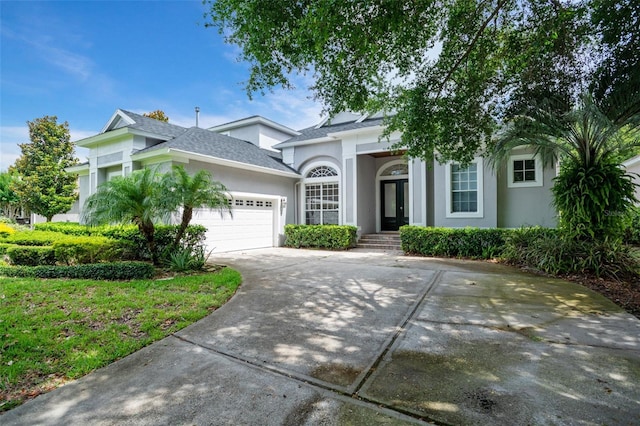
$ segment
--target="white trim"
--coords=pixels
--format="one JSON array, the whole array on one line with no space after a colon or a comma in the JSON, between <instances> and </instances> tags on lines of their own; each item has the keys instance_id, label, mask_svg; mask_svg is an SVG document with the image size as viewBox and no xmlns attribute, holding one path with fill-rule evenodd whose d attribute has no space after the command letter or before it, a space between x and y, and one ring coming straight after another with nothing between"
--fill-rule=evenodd
<instances>
[{"instance_id":1,"label":"white trim","mask_svg":"<svg viewBox=\"0 0 640 426\"><path fill-rule=\"evenodd\" d=\"M216 157L170 148L165 148L131 155L132 161L138 161L164 155L168 156L172 160L180 161L181 158L199 160L204 161L210 164L216 164L229 167L275 175L280 176L299 178L301 176L291 170L291 172L281 171L265 167L253 165L247 163L236 161L223 159ZM166 158L165 156L162 160Z\"/></svg>"},{"instance_id":2,"label":"white trim","mask_svg":"<svg viewBox=\"0 0 640 426\"><path fill-rule=\"evenodd\" d=\"M135 121L124 113L121 109L117 109L109 120L105 125L100 132L101 133L105 133L114 122L117 117L119 117L123 120L129 125L135 124Z\"/></svg>"},{"instance_id":3,"label":"white trim","mask_svg":"<svg viewBox=\"0 0 640 426\"><path fill-rule=\"evenodd\" d=\"M381 212L382 208L381 203L381 181L407 179L409 186L409 222L410 224L413 215L412 206L413 199L412 192L412 181L411 174L412 176L411 168L407 159L400 159L392 160L381 165L376 172L375 181L375 189L376 219L375 228L376 226L376 232L381 232L382 228L382 221ZM388 168L397 164L406 164L408 168L408 174L390 176L381 176L381 173Z\"/></svg>"},{"instance_id":4,"label":"white trim","mask_svg":"<svg viewBox=\"0 0 640 426\"><path fill-rule=\"evenodd\" d=\"M445 164L445 208L446 218L484 218L484 205L483 201L484 197L484 163L482 157L476 157L471 163L477 163L477 212L452 212L451 187L451 165L455 163L450 161Z\"/></svg>"},{"instance_id":5,"label":"white trim","mask_svg":"<svg viewBox=\"0 0 640 426\"><path fill-rule=\"evenodd\" d=\"M343 173L341 172L340 167L334 163L327 161L318 161L307 164L301 173L300 188L301 211L300 222L302 224L306 224L306 184L311 183L338 183L338 225L343 225L343 217L344 211L343 207L344 197L344 184L342 180ZM318 178L309 178L305 176L313 169L321 166L329 167L335 170L338 176L330 176Z\"/></svg>"},{"instance_id":6,"label":"white trim","mask_svg":"<svg viewBox=\"0 0 640 426\"><path fill-rule=\"evenodd\" d=\"M539 187L543 186L543 172L542 161L538 155L530 154L520 154L516 155L510 155L507 165L507 187L510 188L533 187ZM533 181L529 181L515 182L513 179L513 175L514 171L513 164L514 161L521 161L524 160L535 160L535 175L536 179Z\"/></svg>"},{"instance_id":7,"label":"white trim","mask_svg":"<svg viewBox=\"0 0 640 426\"><path fill-rule=\"evenodd\" d=\"M208 128L211 131L222 134L221 132L229 131L235 129L257 124L261 124L288 134L292 136L300 135L300 132L294 130L288 127L258 115L241 119L234 121L225 123Z\"/></svg>"}]
</instances>

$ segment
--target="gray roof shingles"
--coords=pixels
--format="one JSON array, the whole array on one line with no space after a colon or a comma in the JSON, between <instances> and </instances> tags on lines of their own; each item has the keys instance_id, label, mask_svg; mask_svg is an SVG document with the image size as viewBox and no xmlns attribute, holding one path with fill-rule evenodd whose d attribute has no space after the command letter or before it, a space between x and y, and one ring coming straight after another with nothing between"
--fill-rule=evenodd
<instances>
[{"instance_id":1,"label":"gray roof shingles","mask_svg":"<svg viewBox=\"0 0 640 426\"><path fill-rule=\"evenodd\" d=\"M267 151L260 148L250 142L223 135L207 130L195 127L191 127L178 136L172 139L144 149L136 152L150 152L154 150L165 149L173 149L252 165L289 173L297 173L297 171L289 167L268 153Z\"/></svg>"},{"instance_id":2,"label":"gray roof shingles","mask_svg":"<svg viewBox=\"0 0 640 426\"><path fill-rule=\"evenodd\" d=\"M144 116L139 114L124 110L120 110L125 114L136 122L125 127L136 129L154 134L171 138L174 138L182 134L188 130L184 127L164 122Z\"/></svg>"},{"instance_id":3,"label":"gray roof shingles","mask_svg":"<svg viewBox=\"0 0 640 426\"><path fill-rule=\"evenodd\" d=\"M291 138L283 142L288 144L292 142L296 142L316 139L325 137L330 133L352 130L381 125L384 119L382 118L376 118L374 119L368 119L361 122L356 122L352 121L350 122L324 126L318 128L314 127L310 127L306 129L300 130L300 135ZM279 145L275 145L276 149Z\"/></svg>"}]
</instances>

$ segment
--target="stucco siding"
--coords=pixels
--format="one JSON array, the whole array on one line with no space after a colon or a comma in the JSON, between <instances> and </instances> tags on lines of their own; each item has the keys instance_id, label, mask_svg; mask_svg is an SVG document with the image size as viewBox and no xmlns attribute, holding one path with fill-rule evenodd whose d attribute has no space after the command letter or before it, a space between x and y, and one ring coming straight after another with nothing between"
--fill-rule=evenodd
<instances>
[{"instance_id":1,"label":"stucco siding","mask_svg":"<svg viewBox=\"0 0 640 426\"><path fill-rule=\"evenodd\" d=\"M216 165L195 161L191 161L184 166L186 171L191 174L204 169L209 170L213 175L213 179L221 182L230 191L253 193L273 195L279 195L287 198L286 223L294 223L294 186L297 179L259 173L242 169Z\"/></svg>"},{"instance_id":2,"label":"stucco siding","mask_svg":"<svg viewBox=\"0 0 640 426\"><path fill-rule=\"evenodd\" d=\"M297 146L295 147L294 156L294 167L301 172L304 167L312 162L321 161L328 161L334 163L341 171L342 159L342 150L341 141L337 141L320 144L316 144Z\"/></svg>"},{"instance_id":3,"label":"stucco siding","mask_svg":"<svg viewBox=\"0 0 640 426\"><path fill-rule=\"evenodd\" d=\"M508 178L506 171L500 171L498 175L498 226L504 228L517 228L523 226L534 226L555 227L557 224L557 216L552 204L553 200L552 196L551 189L555 175L555 168L551 166L543 168L543 186L533 187L523 187L509 188L507 184Z\"/></svg>"},{"instance_id":4,"label":"stucco siding","mask_svg":"<svg viewBox=\"0 0 640 426\"><path fill-rule=\"evenodd\" d=\"M483 163L483 204L482 217L461 218L455 218L447 217L446 192L446 165L435 163L433 173L434 195L434 226L439 227L451 227L456 228L469 226L473 227L488 228L497 226L497 180L496 176L485 160Z\"/></svg>"},{"instance_id":5,"label":"stucco siding","mask_svg":"<svg viewBox=\"0 0 640 426\"><path fill-rule=\"evenodd\" d=\"M361 234L374 233L376 230L376 193L377 189L375 183L376 166L374 157L364 155L357 156L357 181L358 185L357 192L357 224L360 228Z\"/></svg>"}]
</instances>

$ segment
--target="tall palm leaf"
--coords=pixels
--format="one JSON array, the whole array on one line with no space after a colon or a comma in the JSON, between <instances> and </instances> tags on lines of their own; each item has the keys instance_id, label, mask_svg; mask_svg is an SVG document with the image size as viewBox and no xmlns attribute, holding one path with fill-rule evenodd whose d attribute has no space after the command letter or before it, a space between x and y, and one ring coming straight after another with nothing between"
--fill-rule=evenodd
<instances>
[{"instance_id":1,"label":"tall palm leaf","mask_svg":"<svg viewBox=\"0 0 640 426\"><path fill-rule=\"evenodd\" d=\"M495 138L491 157L494 167L506 163L513 149L520 147L530 147L541 157L545 165L560 159L560 173L555 179L553 190L555 206L561 214L560 224L572 237L605 239L619 236L624 216L634 200L634 184L619 164L634 153L640 145L640 121L636 115L627 115L616 120L608 117L590 96L584 96L578 107L564 114L558 114L549 102L530 115L517 117L502 128Z\"/></svg>"},{"instance_id":2,"label":"tall palm leaf","mask_svg":"<svg viewBox=\"0 0 640 426\"><path fill-rule=\"evenodd\" d=\"M538 108L530 115L516 117L496 134L490 160L496 165L505 164L512 150L521 147L530 147L548 164L557 160L568 161L589 168L603 162L625 160L640 144L640 124L639 117L635 115L622 117L619 121L609 118L593 100L591 96L585 95L578 107L564 114L558 115L550 100Z\"/></svg>"},{"instance_id":3,"label":"tall palm leaf","mask_svg":"<svg viewBox=\"0 0 640 426\"><path fill-rule=\"evenodd\" d=\"M207 208L218 211L221 215L227 212L231 214L230 196L227 192L226 187L218 181L214 181L211 173L205 170L200 170L191 177L182 165L172 166L172 171L164 176L163 182L164 202L170 210L182 209L180 224L174 240L174 246L178 245L183 237L193 217L193 210L199 208Z\"/></svg>"},{"instance_id":4,"label":"tall palm leaf","mask_svg":"<svg viewBox=\"0 0 640 426\"><path fill-rule=\"evenodd\" d=\"M169 215L160 202L160 195L159 177L156 170L146 168L134 172L130 175L125 177L117 177L100 185L95 193L88 197L84 205L82 218L83 222L90 225L109 224L118 224L132 223L136 225L145 239L154 264L158 264L158 255L156 251L155 236L155 227L154 223L167 221Z\"/></svg>"}]
</instances>

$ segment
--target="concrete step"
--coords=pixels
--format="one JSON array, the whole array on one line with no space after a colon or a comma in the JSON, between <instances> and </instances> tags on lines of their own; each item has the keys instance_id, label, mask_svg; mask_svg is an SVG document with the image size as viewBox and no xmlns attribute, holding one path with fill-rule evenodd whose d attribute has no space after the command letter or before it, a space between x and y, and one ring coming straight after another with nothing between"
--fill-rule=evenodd
<instances>
[{"instance_id":1,"label":"concrete step","mask_svg":"<svg viewBox=\"0 0 640 426\"><path fill-rule=\"evenodd\" d=\"M401 250L401 244L400 237L398 233L380 233L378 234L368 234L362 235L357 245L358 248L362 248L384 250Z\"/></svg>"},{"instance_id":2,"label":"concrete step","mask_svg":"<svg viewBox=\"0 0 640 426\"><path fill-rule=\"evenodd\" d=\"M400 251L402 246L398 245L378 244L369 243L358 243L356 248L361 248L375 250L387 250Z\"/></svg>"}]
</instances>

